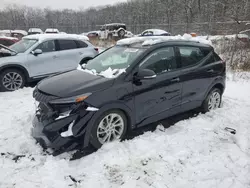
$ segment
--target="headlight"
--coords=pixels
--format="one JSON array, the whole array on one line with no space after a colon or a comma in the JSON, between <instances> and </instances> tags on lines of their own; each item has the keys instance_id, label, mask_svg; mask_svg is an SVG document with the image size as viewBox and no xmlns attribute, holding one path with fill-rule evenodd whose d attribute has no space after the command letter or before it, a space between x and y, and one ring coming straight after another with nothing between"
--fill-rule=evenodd
<instances>
[{"instance_id":1,"label":"headlight","mask_svg":"<svg viewBox=\"0 0 250 188\"><path fill-rule=\"evenodd\" d=\"M65 98L57 99L56 99L49 102L49 103L54 104L62 104L75 103L79 103L83 101L91 95L91 93L86 93L81 95Z\"/></svg>"}]
</instances>

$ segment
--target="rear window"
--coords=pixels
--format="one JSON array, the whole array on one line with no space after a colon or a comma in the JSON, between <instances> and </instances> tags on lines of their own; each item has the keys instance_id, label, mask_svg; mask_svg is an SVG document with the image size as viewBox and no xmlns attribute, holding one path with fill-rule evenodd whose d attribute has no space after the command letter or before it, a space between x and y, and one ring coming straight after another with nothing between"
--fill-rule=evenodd
<instances>
[{"instance_id":1,"label":"rear window","mask_svg":"<svg viewBox=\"0 0 250 188\"><path fill-rule=\"evenodd\" d=\"M59 46L61 51L62 50L67 50L76 49L77 47L77 45L75 41L73 40L58 40Z\"/></svg>"}]
</instances>

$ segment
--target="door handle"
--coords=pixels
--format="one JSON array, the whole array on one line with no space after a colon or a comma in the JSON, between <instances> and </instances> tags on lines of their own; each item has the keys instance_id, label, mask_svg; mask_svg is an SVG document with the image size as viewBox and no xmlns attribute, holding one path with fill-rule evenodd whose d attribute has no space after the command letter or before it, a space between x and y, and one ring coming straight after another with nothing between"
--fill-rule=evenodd
<instances>
[{"instance_id":1,"label":"door handle","mask_svg":"<svg viewBox=\"0 0 250 188\"><path fill-rule=\"evenodd\" d=\"M79 52L80 55L84 54L82 53L84 52Z\"/></svg>"},{"instance_id":2,"label":"door handle","mask_svg":"<svg viewBox=\"0 0 250 188\"><path fill-rule=\"evenodd\" d=\"M213 73L215 71L212 69L207 70L208 73Z\"/></svg>"},{"instance_id":3,"label":"door handle","mask_svg":"<svg viewBox=\"0 0 250 188\"><path fill-rule=\"evenodd\" d=\"M53 56L54 60L55 59L59 57L56 55Z\"/></svg>"},{"instance_id":4,"label":"door handle","mask_svg":"<svg viewBox=\"0 0 250 188\"><path fill-rule=\"evenodd\" d=\"M179 82L180 80L180 78L179 77L171 79L171 82Z\"/></svg>"}]
</instances>

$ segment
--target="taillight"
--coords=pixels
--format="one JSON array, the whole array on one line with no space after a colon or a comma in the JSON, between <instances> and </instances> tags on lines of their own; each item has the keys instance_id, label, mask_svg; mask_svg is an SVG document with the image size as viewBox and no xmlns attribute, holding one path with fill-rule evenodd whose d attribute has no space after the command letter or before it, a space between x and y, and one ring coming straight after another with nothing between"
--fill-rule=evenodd
<instances>
[{"instance_id":1,"label":"taillight","mask_svg":"<svg viewBox=\"0 0 250 188\"><path fill-rule=\"evenodd\" d=\"M98 52L99 52L99 49L97 48L93 48Z\"/></svg>"}]
</instances>

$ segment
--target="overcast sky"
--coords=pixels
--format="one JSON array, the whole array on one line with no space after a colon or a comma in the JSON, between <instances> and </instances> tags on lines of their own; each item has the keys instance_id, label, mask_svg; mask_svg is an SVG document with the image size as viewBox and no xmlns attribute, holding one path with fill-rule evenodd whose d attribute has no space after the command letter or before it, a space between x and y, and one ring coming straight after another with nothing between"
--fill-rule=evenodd
<instances>
[{"instance_id":1,"label":"overcast sky","mask_svg":"<svg viewBox=\"0 0 250 188\"><path fill-rule=\"evenodd\" d=\"M93 6L104 5L109 4L113 4L117 2L127 1L125 0L0 0L0 5L3 4L6 6L9 3L13 3L17 4L43 8L48 7L55 9L71 8L75 9L82 8L87 8Z\"/></svg>"}]
</instances>

